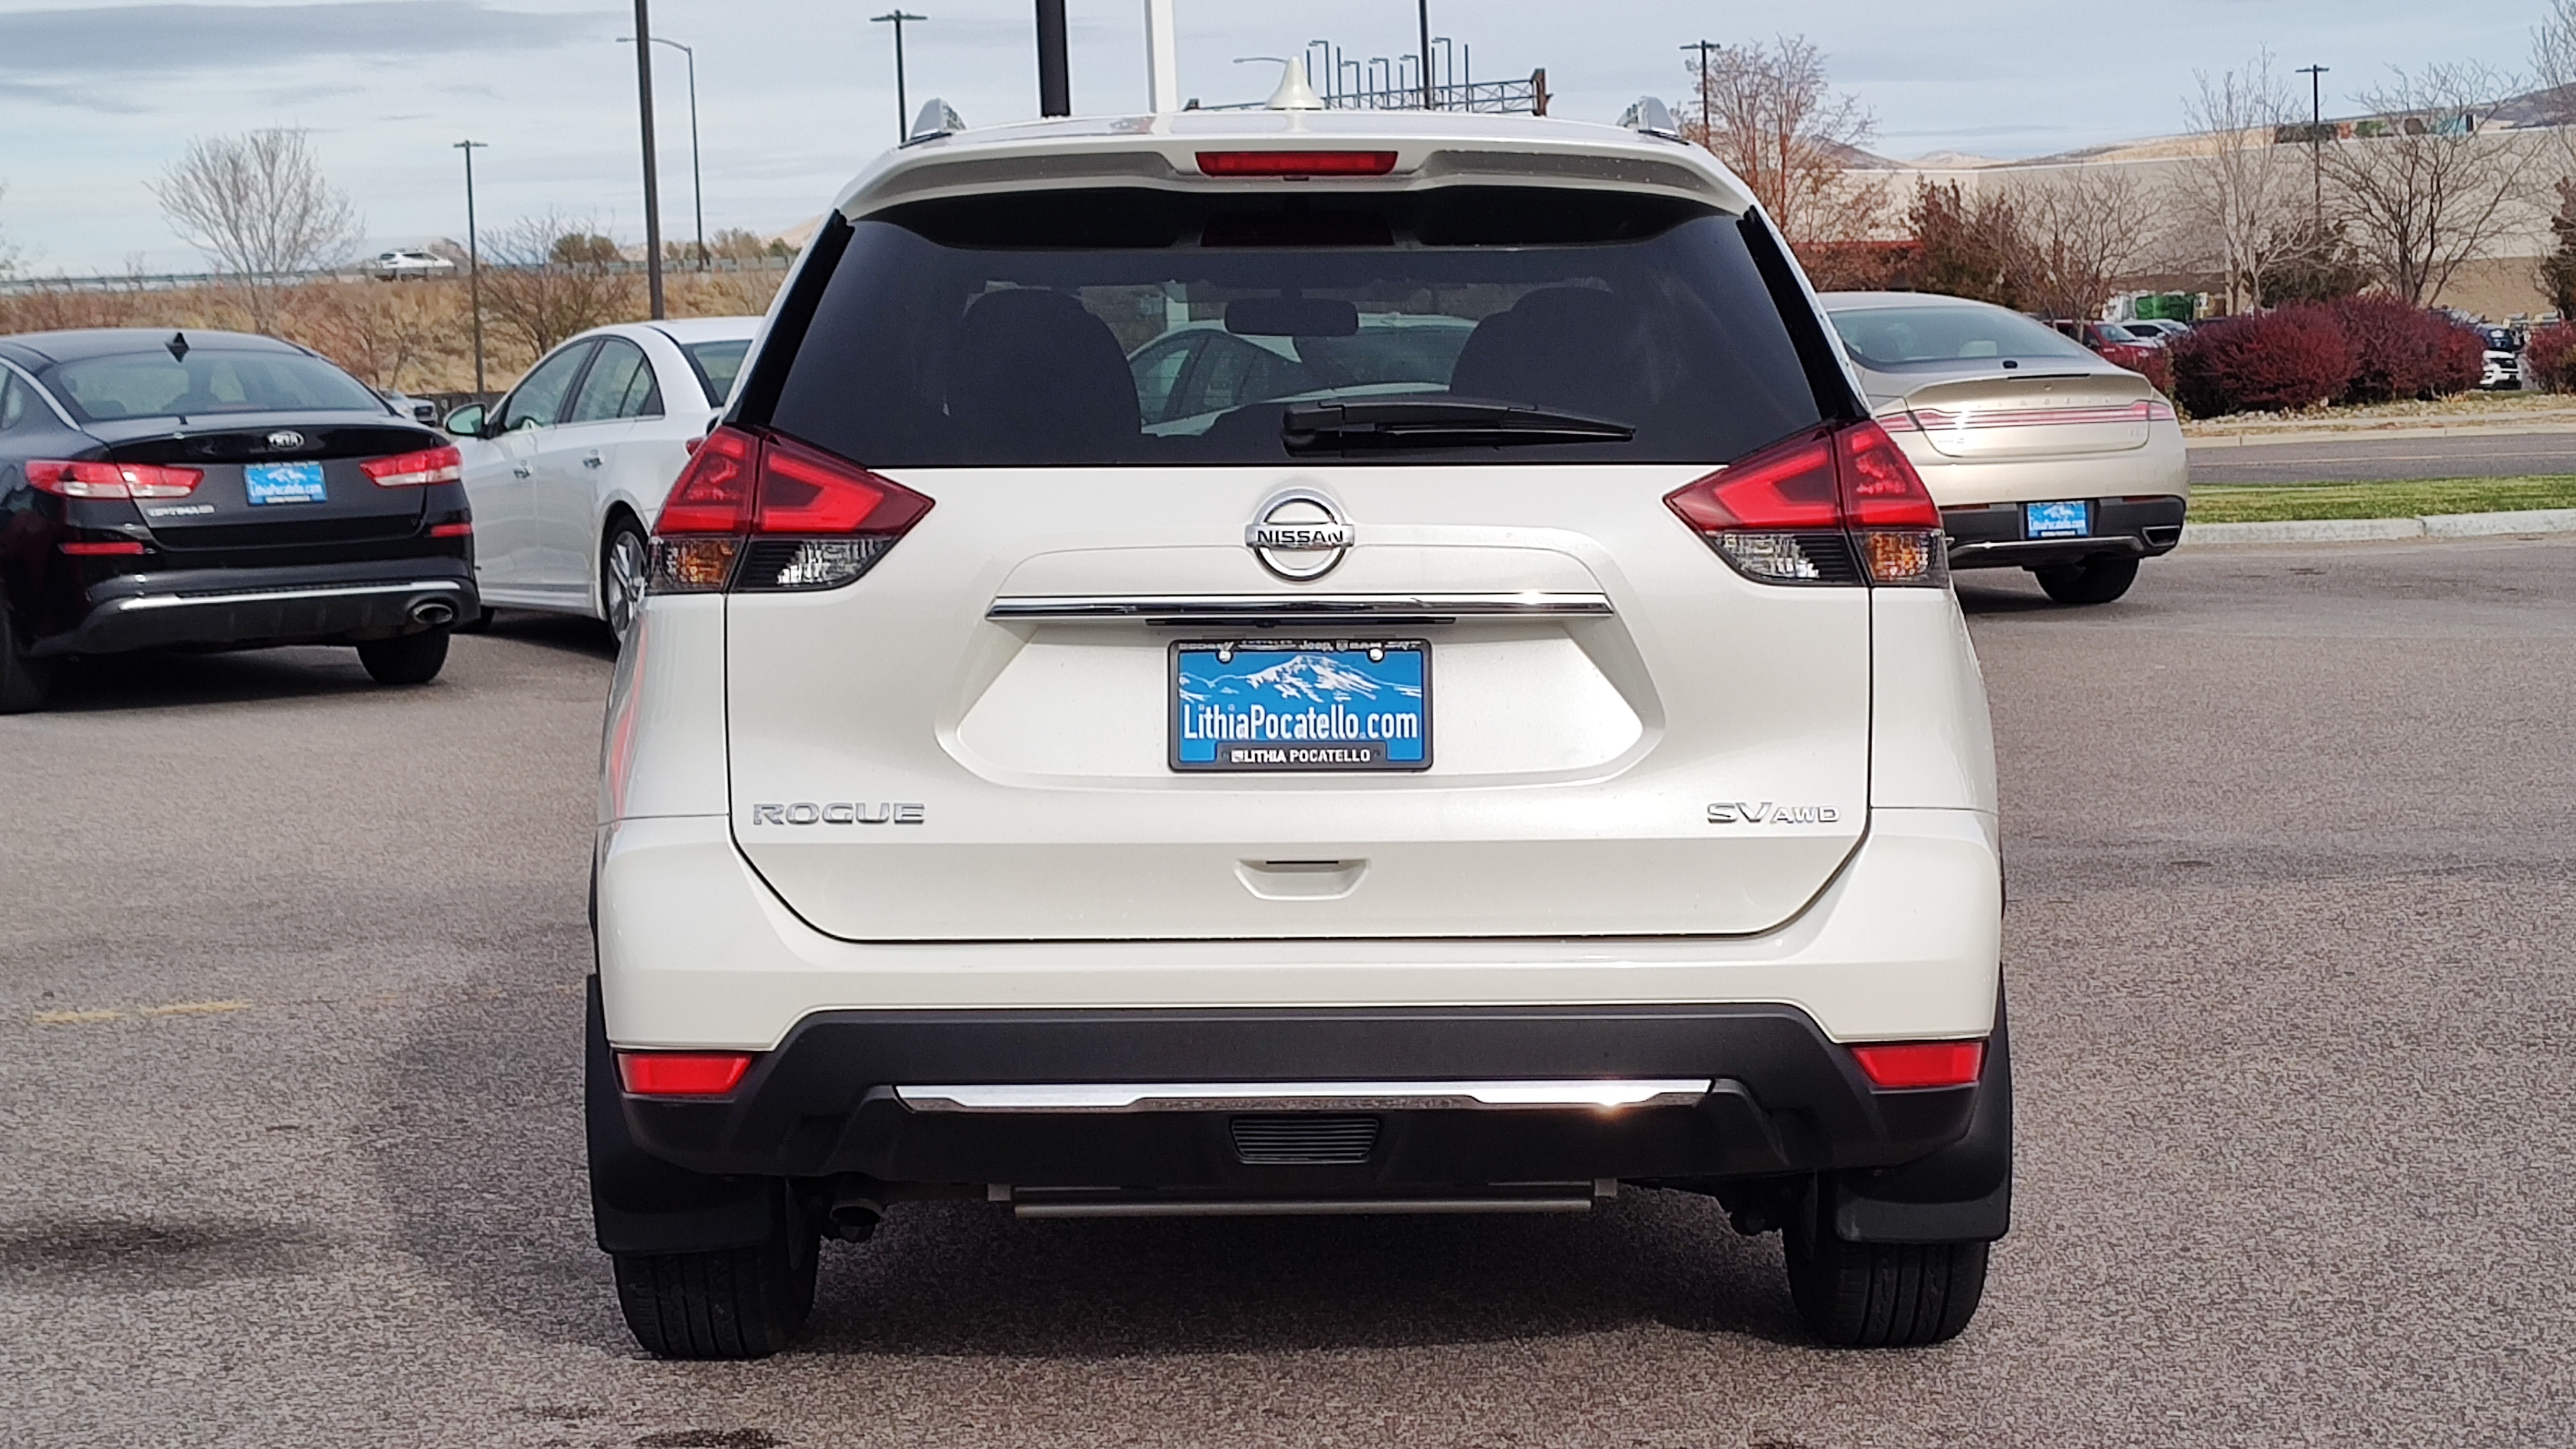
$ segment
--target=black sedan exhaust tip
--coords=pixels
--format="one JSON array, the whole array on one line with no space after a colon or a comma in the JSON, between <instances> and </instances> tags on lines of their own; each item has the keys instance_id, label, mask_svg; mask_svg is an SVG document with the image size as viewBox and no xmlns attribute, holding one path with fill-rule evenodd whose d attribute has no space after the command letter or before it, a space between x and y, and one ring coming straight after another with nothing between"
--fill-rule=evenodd
<instances>
[{"instance_id":1,"label":"black sedan exhaust tip","mask_svg":"<svg viewBox=\"0 0 2576 1449\"><path fill-rule=\"evenodd\" d=\"M457 618L457 612L453 604L442 600L431 599L418 602L411 607L410 616L413 622L428 627L438 627L450 624Z\"/></svg>"}]
</instances>

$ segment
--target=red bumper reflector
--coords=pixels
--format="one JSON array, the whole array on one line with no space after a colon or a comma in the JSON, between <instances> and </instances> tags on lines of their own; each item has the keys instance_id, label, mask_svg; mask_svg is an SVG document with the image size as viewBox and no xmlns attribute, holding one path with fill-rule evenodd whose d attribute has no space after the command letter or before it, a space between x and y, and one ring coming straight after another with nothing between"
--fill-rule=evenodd
<instances>
[{"instance_id":1,"label":"red bumper reflector","mask_svg":"<svg viewBox=\"0 0 2576 1449\"><path fill-rule=\"evenodd\" d=\"M1850 1049L1874 1087L1889 1089L1952 1087L1975 1084L1981 1074L1985 1043L1981 1040L1858 1045Z\"/></svg>"},{"instance_id":2,"label":"red bumper reflector","mask_svg":"<svg viewBox=\"0 0 2576 1449\"><path fill-rule=\"evenodd\" d=\"M467 537L473 534L473 524L469 521L435 524L430 530L430 536L434 538Z\"/></svg>"},{"instance_id":3,"label":"red bumper reflector","mask_svg":"<svg viewBox=\"0 0 2576 1449\"><path fill-rule=\"evenodd\" d=\"M650 1096L712 1096L727 1093L741 1081L753 1060L749 1053L667 1052L620 1052L617 1059L626 1092Z\"/></svg>"},{"instance_id":4,"label":"red bumper reflector","mask_svg":"<svg viewBox=\"0 0 2576 1449\"><path fill-rule=\"evenodd\" d=\"M59 545L62 553L72 556L118 556L141 555L146 552L144 544L138 541L106 541L102 542L66 542Z\"/></svg>"},{"instance_id":5,"label":"red bumper reflector","mask_svg":"<svg viewBox=\"0 0 2576 1449\"><path fill-rule=\"evenodd\" d=\"M1389 174L1394 168L1398 153L1391 151L1200 151L1196 157L1201 173L1210 176L1245 177L1360 176Z\"/></svg>"}]
</instances>

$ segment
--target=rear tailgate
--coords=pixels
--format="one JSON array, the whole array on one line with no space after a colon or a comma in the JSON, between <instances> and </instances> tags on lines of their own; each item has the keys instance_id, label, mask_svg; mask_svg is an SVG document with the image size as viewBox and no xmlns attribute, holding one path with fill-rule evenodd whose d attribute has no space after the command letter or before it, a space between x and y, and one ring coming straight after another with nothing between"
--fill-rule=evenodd
<instances>
[{"instance_id":1,"label":"rear tailgate","mask_svg":"<svg viewBox=\"0 0 2576 1449\"><path fill-rule=\"evenodd\" d=\"M2143 376L2122 371L2077 376L1993 377L1935 383L1915 390L1905 398L1906 413L1882 418L1895 428L1911 421L1940 455L1966 461L2131 451L2146 446L2153 421L2171 419L2171 409Z\"/></svg>"},{"instance_id":2,"label":"rear tailgate","mask_svg":"<svg viewBox=\"0 0 2576 1449\"><path fill-rule=\"evenodd\" d=\"M884 470L937 504L871 574L847 589L729 598L728 686L735 834L746 855L794 909L824 932L855 940L1535 936L1753 933L1781 924L1823 887L1865 827L1869 700L1867 590L1764 587L1737 576L1662 501L1706 469L1672 465L1534 467L1470 465L1428 467ZM1208 774L1172 767L1174 642L1316 638L1429 642L1430 764L1419 772ZM1296 585L1267 573L1243 541L1246 522L1294 488L1326 493L1357 530L1347 561L1321 581ZM1277 627L1076 617L1087 600L1423 600L1413 611ZM1444 614L1439 599L1530 600L1526 613Z\"/></svg>"}]
</instances>

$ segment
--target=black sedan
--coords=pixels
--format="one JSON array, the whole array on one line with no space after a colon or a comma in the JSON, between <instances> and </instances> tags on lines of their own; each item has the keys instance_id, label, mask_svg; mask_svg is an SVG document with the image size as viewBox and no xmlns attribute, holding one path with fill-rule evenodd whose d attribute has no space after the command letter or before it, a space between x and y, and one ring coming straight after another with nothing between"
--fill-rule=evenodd
<instances>
[{"instance_id":1,"label":"black sedan","mask_svg":"<svg viewBox=\"0 0 2576 1449\"><path fill-rule=\"evenodd\" d=\"M0 713L40 708L60 659L162 647L229 648L299 643L354 644L369 675L386 684L426 683L443 667L452 625L478 616L470 518L457 448L318 355L274 339L239 334L119 329L0 336Z\"/></svg>"}]
</instances>

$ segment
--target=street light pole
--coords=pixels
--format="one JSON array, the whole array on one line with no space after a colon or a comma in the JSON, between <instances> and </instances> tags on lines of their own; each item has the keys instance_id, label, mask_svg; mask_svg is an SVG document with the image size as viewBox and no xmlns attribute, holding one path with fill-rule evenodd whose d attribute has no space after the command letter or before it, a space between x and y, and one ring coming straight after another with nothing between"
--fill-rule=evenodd
<instances>
[{"instance_id":1,"label":"street light pole","mask_svg":"<svg viewBox=\"0 0 2576 1449\"><path fill-rule=\"evenodd\" d=\"M660 37L652 37L652 43L671 47L682 52L687 57L691 144L692 152L692 190L696 235L697 270L703 272L707 269L708 254L705 242L698 114L694 80L694 50L692 46ZM620 43L632 43L633 37L619 37Z\"/></svg>"},{"instance_id":2,"label":"street light pole","mask_svg":"<svg viewBox=\"0 0 2576 1449\"><path fill-rule=\"evenodd\" d=\"M482 313L480 303L479 246L477 230L472 163L472 150L489 148L489 144L468 139L454 144L464 155L468 227L469 283L476 393L481 396L486 390L485 353Z\"/></svg>"},{"instance_id":3,"label":"street light pole","mask_svg":"<svg viewBox=\"0 0 2576 1449\"><path fill-rule=\"evenodd\" d=\"M2312 85L2312 121L2309 137L2312 153L2313 225L2317 247L2323 249L2321 153L2322 130L2321 111L2321 76L2331 68L2313 64L2294 73L2310 74Z\"/></svg>"},{"instance_id":4,"label":"street light pole","mask_svg":"<svg viewBox=\"0 0 2576 1449\"><path fill-rule=\"evenodd\" d=\"M1703 145L1714 151L1709 65L1710 52L1722 50L1723 45L1703 39L1678 47L1686 51L1695 50L1699 53L1698 64L1699 95L1702 102Z\"/></svg>"},{"instance_id":5,"label":"street light pole","mask_svg":"<svg viewBox=\"0 0 2576 1449\"><path fill-rule=\"evenodd\" d=\"M658 180L653 111L648 0L635 0L635 35L638 66L639 106L644 184L648 288L651 318L658 320L666 318L660 222L658 204Z\"/></svg>"},{"instance_id":6,"label":"street light pole","mask_svg":"<svg viewBox=\"0 0 2576 1449\"><path fill-rule=\"evenodd\" d=\"M1420 42L1419 53L1421 57L1421 99L1424 110L1435 109L1433 86L1431 78L1431 29L1428 17L1428 0L1417 0Z\"/></svg>"},{"instance_id":7,"label":"street light pole","mask_svg":"<svg viewBox=\"0 0 2576 1449\"><path fill-rule=\"evenodd\" d=\"M898 143L909 138L910 120L905 65L903 27L905 23L926 20L926 16L904 12L899 9L870 19L873 24L891 22L894 28L894 46L896 75L898 90Z\"/></svg>"}]
</instances>

